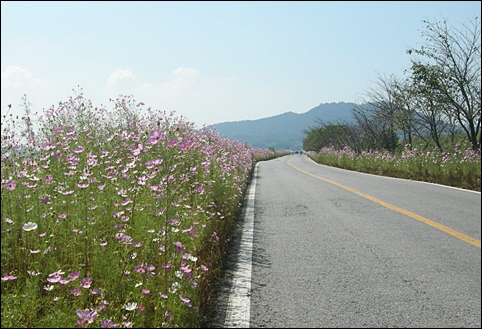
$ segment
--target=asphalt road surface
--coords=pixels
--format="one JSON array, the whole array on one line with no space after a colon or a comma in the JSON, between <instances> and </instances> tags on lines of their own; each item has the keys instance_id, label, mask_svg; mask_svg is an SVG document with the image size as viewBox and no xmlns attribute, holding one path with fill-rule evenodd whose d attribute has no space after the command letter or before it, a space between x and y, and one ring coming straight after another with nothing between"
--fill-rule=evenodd
<instances>
[{"instance_id":1,"label":"asphalt road surface","mask_svg":"<svg viewBox=\"0 0 482 329\"><path fill-rule=\"evenodd\" d=\"M363 174L317 164L304 155L296 154L258 163L247 196L244 214L223 293L219 298L214 327L293 328L307 327L318 328L376 327L381 328L408 327L462 328L481 327L481 193L419 182Z\"/></svg>"}]
</instances>

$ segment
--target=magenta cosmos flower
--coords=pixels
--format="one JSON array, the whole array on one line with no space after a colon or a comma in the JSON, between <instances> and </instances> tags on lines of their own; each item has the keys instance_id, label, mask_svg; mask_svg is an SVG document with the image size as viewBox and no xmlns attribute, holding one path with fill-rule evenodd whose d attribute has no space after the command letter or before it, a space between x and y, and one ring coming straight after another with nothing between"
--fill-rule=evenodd
<instances>
[{"instance_id":1,"label":"magenta cosmos flower","mask_svg":"<svg viewBox=\"0 0 482 329\"><path fill-rule=\"evenodd\" d=\"M76 311L77 314L80 319L76 323L80 326L86 326L92 323L94 319L98 317L98 316L97 312L92 312L88 309L86 309L83 311L79 309L79 310Z\"/></svg>"},{"instance_id":2,"label":"magenta cosmos flower","mask_svg":"<svg viewBox=\"0 0 482 329\"><path fill-rule=\"evenodd\" d=\"M90 288L90 287L92 283L92 279L90 278L83 278L79 284L80 287L86 288Z\"/></svg>"},{"instance_id":3,"label":"magenta cosmos flower","mask_svg":"<svg viewBox=\"0 0 482 329\"><path fill-rule=\"evenodd\" d=\"M181 242L175 242L175 251L178 255L182 250L186 249L185 248L182 244Z\"/></svg>"}]
</instances>

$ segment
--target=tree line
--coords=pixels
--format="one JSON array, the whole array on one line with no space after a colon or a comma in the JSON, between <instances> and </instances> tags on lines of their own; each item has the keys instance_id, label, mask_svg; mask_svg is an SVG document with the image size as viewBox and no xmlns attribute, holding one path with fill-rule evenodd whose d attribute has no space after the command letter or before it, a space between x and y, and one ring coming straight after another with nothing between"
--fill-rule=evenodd
<instances>
[{"instance_id":1,"label":"tree line","mask_svg":"<svg viewBox=\"0 0 482 329\"><path fill-rule=\"evenodd\" d=\"M303 141L303 150L317 152L324 147L333 147L339 150L348 146L358 153L365 150L386 150L394 152L405 147L412 148L415 141L425 147L435 147L442 151L448 146L463 142L468 142L473 150L479 150L481 146L481 27L479 18L475 17L468 25L462 23L460 28L451 27L445 19L435 22L423 20L424 26L422 33L426 43L418 49L412 48L407 49L407 53L411 58L411 67L404 72L408 75L402 78L391 75L387 76L378 74L376 84L366 92L366 97L361 104L352 109L353 120L339 120L335 122L316 121L316 125L304 130L306 136Z\"/></svg>"}]
</instances>

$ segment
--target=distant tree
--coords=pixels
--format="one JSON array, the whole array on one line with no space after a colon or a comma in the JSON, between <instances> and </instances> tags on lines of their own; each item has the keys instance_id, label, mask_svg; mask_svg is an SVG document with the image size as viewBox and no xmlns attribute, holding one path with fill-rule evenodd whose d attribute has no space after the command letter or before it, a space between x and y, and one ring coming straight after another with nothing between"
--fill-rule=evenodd
<instances>
[{"instance_id":1,"label":"distant tree","mask_svg":"<svg viewBox=\"0 0 482 329\"><path fill-rule=\"evenodd\" d=\"M322 120L317 120L317 126L309 128L304 130L304 132L307 136L303 142L303 149L307 150L311 150L318 151L324 147L333 147L336 149L341 149L348 145L348 129L346 125L342 124L338 124L329 122L325 122Z\"/></svg>"},{"instance_id":2,"label":"distant tree","mask_svg":"<svg viewBox=\"0 0 482 329\"><path fill-rule=\"evenodd\" d=\"M450 106L444 94L440 92L439 70L438 66L413 64L412 67L412 77L411 94L416 95L414 105L417 110L413 124L414 129L418 137L425 142L426 146L430 145L432 141L440 151L443 151L441 136L451 133L449 130L451 122L452 114L450 110Z\"/></svg>"},{"instance_id":3,"label":"distant tree","mask_svg":"<svg viewBox=\"0 0 482 329\"><path fill-rule=\"evenodd\" d=\"M396 119L398 124L398 128L402 136L404 145L411 149L413 143L413 139L417 133L417 125L415 120L417 115L416 96L413 91L409 80L403 79L393 78L392 82L392 86L394 93L394 101L398 110L396 114Z\"/></svg>"},{"instance_id":4,"label":"distant tree","mask_svg":"<svg viewBox=\"0 0 482 329\"><path fill-rule=\"evenodd\" d=\"M400 128L399 121L403 109L400 104L396 86L397 79L392 75L388 77L382 76L379 73L375 86L370 88L366 93L368 99L364 101L364 104L353 109L353 114L356 121L365 134L369 141L369 145L370 149L385 149L392 152L397 148L399 140L397 133Z\"/></svg>"},{"instance_id":5,"label":"distant tree","mask_svg":"<svg viewBox=\"0 0 482 329\"><path fill-rule=\"evenodd\" d=\"M417 55L426 58L425 63L417 58L412 59L413 78L418 81L419 85L432 88L438 99L434 99L432 94L428 95L430 100L425 102L435 101L449 106L443 110L446 112L447 118L457 122L464 131L474 150L481 147L481 136L480 132L481 124L481 27L479 18L475 17L470 26L463 24L461 30L448 26L446 19L441 22L431 22L427 20L422 21L425 25L422 36L426 37L426 45L418 49L411 48L406 51L410 55Z\"/></svg>"}]
</instances>

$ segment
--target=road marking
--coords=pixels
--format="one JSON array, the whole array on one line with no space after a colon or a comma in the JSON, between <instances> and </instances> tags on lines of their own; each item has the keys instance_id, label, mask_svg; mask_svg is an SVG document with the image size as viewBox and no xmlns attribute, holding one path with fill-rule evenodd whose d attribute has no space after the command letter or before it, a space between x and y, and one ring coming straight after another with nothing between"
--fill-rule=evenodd
<instances>
[{"instance_id":1,"label":"road marking","mask_svg":"<svg viewBox=\"0 0 482 329\"><path fill-rule=\"evenodd\" d=\"M254 207L256 180L258 168L258 162L255 167L253 177L248 188L247 201L246 207L244 212L241 239L241 243L237 259L236 266L231 291L229 297L225 319L224 328L249 328L250 320L250 306L251 284L252 262L253 241L254 227Z\"/></svg>"},{"instance_id":2,"label":"road marking","mask_svg":"<svg viewBox=\"0 0 482 329\"><path fill-rule=\"evenodd\" d=\"M471 237L449 228L441 224L435 222L416 214L409 211L392 205L375 198L366 194L360 192L356 190L333 181L320 177L301 169L291 164L290 162L292 158L287 161L287 164L297 170L310 176L347 190L369 200L385 207L403 214L408 216L417 220L440 230L475 246L481 249L481 241Z\"/></svg>"}]
</instances>

